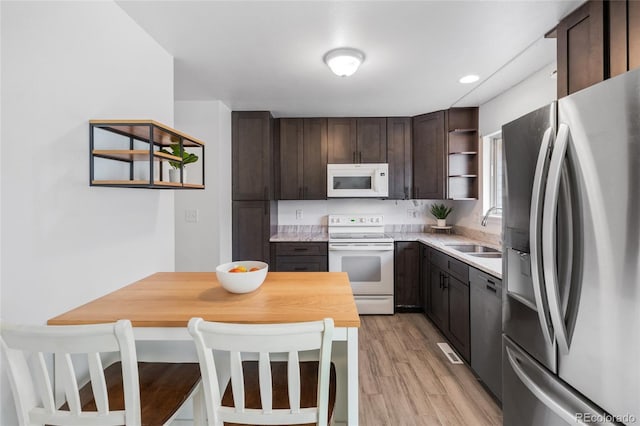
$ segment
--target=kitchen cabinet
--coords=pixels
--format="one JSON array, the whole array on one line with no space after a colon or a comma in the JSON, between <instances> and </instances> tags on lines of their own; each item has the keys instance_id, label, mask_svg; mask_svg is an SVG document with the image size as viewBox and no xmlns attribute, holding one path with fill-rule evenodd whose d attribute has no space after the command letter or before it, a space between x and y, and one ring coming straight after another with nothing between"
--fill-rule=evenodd
<instances>
[{"instance_id":1,"label":"kitchen cabinet","mask_svg":"<svg viewBox=\"0 0 640 426\"><path fill-rule=\"evenodd\" d=\"M435 249L429 248L429 277L430 302L427 314L449 340L453 346L468 363L471 357L470 347L469 286L469 267L465 263L451 257Z\"/></svg>"},{"instance_id":2,"label":"kitchen cabinet","mask_svg":"<svg viewBox=\"0 0 640 426\"><path fill-rule=\"evenodd\" d=\"M395 242L395 265L394 269L395 273L394 285L395 303L396 311L419 311L421 307L420 276L420 243L416 242Z\"/></svg>"},{"instance_id":3,"label":"kitchen cabinet","mask_svg":"<svg viewBox=\"0 0 640 426\"><path fill-rule=\"evenodd\" d=\"M389 199L410 199L413 191L412 176L412 150L411 117L391 117L387 119L387 159L389 167Z\"/></svg>"},{"instance_id":4,"label":"kitchen cabinet","mask_svg":"<svg viewBox=\"0 0 640 426\"><path fill-rule=\"evenodd\" d=\"M556 28L557 40L557 83L558 99L602 81L608 77L605 73L605 37L604 12L605 6L602 0L592 1L587 2L563 19Z\"/></svg>"},{"instance_id":5,"label":"kitchen cabinet","mask_svg":"<svg viewBox=\"0 0 640 426\"><path fill-rule=\"evenodd\" d=\"M502 400L502 284L501 280L474 268L470 268L469 272L470 294L471 367L487 387L498 400Z\"/></svg>"},{"instance_id":6,"label":"kitchen cabinet","mask_svg":"<svg viewBox=\"0 0 640 426\"><path fill-rule=\"evenodd\" d=\"M269 200L274 199L273 176L273 119L269 111L232 111L232 199L240 201L261 200Z\"/></svg>"},{"instance_id":7,"label":"kitchen cabinet","mask_svg":"<svg viewBox=\"0 0 640 426\"><path fill-rule=\"evenodd\" d=\"M327 183L326 173L327 157L327 120L323 118L287 118L278 120L279 146L279 164L276 170L278 174L279 189L278 200L297 200L304 199L313 200L326 199Z\"/></svg>"},{"instance_id":8,"label":"kitchen cabinet","mask_svg":"<svg viewBox=\"0 0 640 426\"><path fill-rule=\"evenodd\" d=\"M640 2L633 0L619 0L613 1L589 0L562 20L549 36L557 38L557 64L558 98L563 97L607 79L636 68L640 67Z\"/></svg>"},{"instance_id":9,"label":"kitchen cabinet","mask_svg":"<svg viewBox=\"0 0 640 426\"><path fill-rule=\"evenodd\" d=\"M422 298L421 303L425 314L429 317L430 307L430 293L429 284L430 272L429 249L426 245L420 243L420 276L421 296Z\"/></svg>"},{"instance_id":10,"label":"kitchen cabinet","mask_svg":"<svg viewBox=\"0 0 640 426\"><path fill-rule=\"evenodd\" d=\"M90 120L90 186L165 189L204 189L204 142L161 123L151 120ZM197 155L200 162L198 177L194 171L189 180L186 179L186 171L181 152L188 152ZM178 176L177 182L167 178L168 164L177 166ZM177 155L163 151L178 144Z\"/></svg>"},{"instance_id":11,"label":"kitchen cabinet","mask_svg":"<svg viewBox=\"0 0 640 426\"><path fill-rule=\"evenodd\" d=\"M275 201L263 200L257 201L232 201L232 256L233 260L256 260L269 263L271 257L269 240L271 235L276 233L277 221L277 204Z\"/></svg>"},{"instance_id":12,"label":"kitchen cabinet","mask_svg":"<svg viewBox=\"0 0 640 426\"><path fill-rule=\"evenodd\" d=\"M282 272L328 272L328 247L327 243L321 242L284 242L282 243L272 243L274 258L273 267L273 271Z\"/></svg>"},{"instance_id":13,"label":"kitchen cabinet","mask_svg":"<svg viewBox=\"0 0 640 426\"><path fill-rule=\"evenodd\" d=\"M465 108L452 108L447 111L447 176L447 198L456 200L478 199L478 182L479 158L478 154L479 140L478 128L479 124L477 107L469 107Z\"/></svg>"},{"instance_id":14,"label":"kitchen cabinet","mask_svg":"<svg viewBox=\"0 0 640 426\"><path fill-rule=\"evenodd\" d=\"M445 184L445 149L446 145L445 126L445 110L413 117L412 125L413 137L412 149L413 155L412 161L413 179L413 199L444 199L446 191Z\"/></svg>"},{"instance_id":15,"label":"kitchen cabinet","mask_svg":"<svg viewBox=\"0 0 640 426\"><path fill-rule=\"evenodd\" d=\"M608 45L610 58L610 78L633 69L640 67L640 2L633 0L619 0L606 3L608 7L609 23L608 21L609 36Z\"/></svg>"},{"instance_id":16,"label":"kitchen cabinet","mask_svg":"<svg viewBox=\"0 0 640 426\"><path fill-rule=\"evenodd\" d=\"M327 118L328 136L328 163L333 164L366 163L387 163L387 145L386 118Z\"/></svg>"}]
</instances>

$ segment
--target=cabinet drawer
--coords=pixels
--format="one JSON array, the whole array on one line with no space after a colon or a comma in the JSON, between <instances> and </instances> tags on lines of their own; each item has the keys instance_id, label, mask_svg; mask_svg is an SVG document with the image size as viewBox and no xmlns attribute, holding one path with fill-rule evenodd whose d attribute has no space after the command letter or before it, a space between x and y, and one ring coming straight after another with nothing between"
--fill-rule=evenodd
<instances>
[{"instance_id":1,"label":"cabinet drawer","mask_svg":"<svg viewBox=\"0 0 640 426\"><path fill-rule=\"evenodd\" d=\"M327 243L293 242L291 243L275 243L275 252L276 256L317 256L328 256L328 247Z\"/></svg>"},{"instance_id":2,"label":"cabinet drawer","mask_svg":"<svg viewBox=\"0 0 640 426\"><path fill-rule=\"evenodd\" d=\"M429 254L430 262L445 271L448 271L449 267L448 260L449 260L449 256L435 249L431 248Z\"/></svg>"},{"instance_id":3,"label":"cabinet drawer","mask_svg":"<svg viewBox=\"0 0 640 426\"><path fill-rule=\"evenodd\" d=\"M448 271L451 275L456 277L466 285L468 286L469 278L469 268L467 264L451 257L447 256L448 258Z\"/></svg>"},{"instance_id":4,"label":"cabinet drawer","mask_svg":"<svg viewBox=\"0 0 640 426\"><path fill-rule=\"evenodd\" d=\"M328 272L328 267L327 256L276 256L276 272Z\"/></svg>"}]
</instances>

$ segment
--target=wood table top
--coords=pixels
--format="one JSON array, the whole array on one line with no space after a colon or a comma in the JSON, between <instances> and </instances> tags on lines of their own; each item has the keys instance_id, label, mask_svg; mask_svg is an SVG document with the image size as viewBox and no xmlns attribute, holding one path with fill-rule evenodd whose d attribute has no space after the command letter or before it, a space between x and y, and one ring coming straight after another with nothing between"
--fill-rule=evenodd
<instances>
[{"instance_id":1,"label":"wood table top","mask_svg":"<svg viewBox=\"0 0 640 426\"><path fill-rule=\"evenodd\" d=\"M348 276L345 272L269 272L265 281L260 288L253 292L244 294L231 294L221 287L214 272L159 272L49 320L48 325L88 324L113 322L119 319L129 319L135 327L186 327L190 317L200 317L210 321L257 324L262 323L279 323L313 321L332 317L336 327L360 327L360 322Z\"/></svg>"}]
</instances>

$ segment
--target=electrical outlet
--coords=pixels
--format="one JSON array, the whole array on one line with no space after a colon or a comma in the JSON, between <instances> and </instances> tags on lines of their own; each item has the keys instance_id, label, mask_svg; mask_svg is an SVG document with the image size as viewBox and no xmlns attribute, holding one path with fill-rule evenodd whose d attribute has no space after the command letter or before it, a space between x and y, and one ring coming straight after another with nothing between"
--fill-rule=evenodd
<instances>
[{"instance_id":1,"label":"electrical outlet","mask_svg":"<svg viewBox=\"0 0 640 426\"><path fill-rule=\"evenodd\" d=\"M301 209L297 209L296 212L296 219L299 220L303 219L303 210Z\"/></svg>"},{"instance_id":2,"label":"electrical outlet","mask_svg":"<svg viewBox=\"0 0 640 426\"><path fill-rule=\"evenodd\" d=\"M417 218L417 213L415 209L407 209L407 217L410 218Z\"/></svg>"},{"instance_id":3,"label":"electrical outlet","mask_svg":"<svg viewBox=\"0 0 640 426\"><path fill-rule=\"evenodd\" d=\"M189 210L185 210L185 222L193 223L197 223L199 220L199 210L197 209L187 209Z\"/></svg>"}]
</instances>

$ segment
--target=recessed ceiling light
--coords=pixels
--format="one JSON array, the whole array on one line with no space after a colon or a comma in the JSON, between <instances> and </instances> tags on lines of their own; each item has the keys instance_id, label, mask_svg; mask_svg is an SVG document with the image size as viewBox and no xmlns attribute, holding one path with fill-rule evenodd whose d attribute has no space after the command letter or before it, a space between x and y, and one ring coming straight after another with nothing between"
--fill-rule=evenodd
<instances>
[{"instance_id":1,"label":"recessed ceiling light","mask_svg":"<svg viewBox=\"0 0 640 426\"><path fill-rule=\"evenodd\" d=\"M364 59L364 53L359 50L351 48L338 48L327 52L324 56L324 61L335 74L342 77L346 77L355 73Z\"/></svg>"},{"instance_id":2,"label":"recessed ceiling light","mask_svg":"<svg viewBox=\"0 0 640 426\"><path fill-rule=\"evenodd\" d=\"M473 83L479 80L479 76L475 75L471 74L473 75L468 75L461 78L460 78L459 82L463 84L466 84Z\"/></svg>"}]
</instances>

